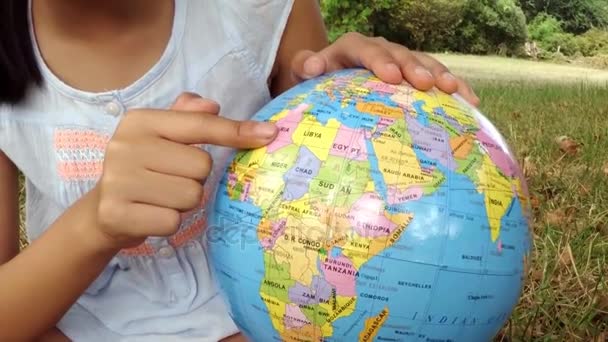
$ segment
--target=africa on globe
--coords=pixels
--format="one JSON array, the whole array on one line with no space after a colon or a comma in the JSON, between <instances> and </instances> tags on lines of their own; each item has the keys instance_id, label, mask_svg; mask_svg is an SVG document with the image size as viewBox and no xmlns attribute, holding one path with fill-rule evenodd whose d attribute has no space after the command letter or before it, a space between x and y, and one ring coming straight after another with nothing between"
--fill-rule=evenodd
<instances>
[{"instance_id":1,"label":"africa on globe","mask_svg":"<svg viewBox=\"0 0 608 342\"><path fill-rule=\"evenodd\" d=\"M208 248L214 276L236 324L251 341L489 341L504 326L521 294L530 246L530 209L526 184L516 160L502 136L486 117L458 97L435 90L420 92L406 83L398 85L385 84L365 69L351 69L334 72L300 84L269 103L253 119L274 122L281 130L274 143L259 149L237 152L223 174L209 218L210 237Z\"/></svg>"}]
</instances>

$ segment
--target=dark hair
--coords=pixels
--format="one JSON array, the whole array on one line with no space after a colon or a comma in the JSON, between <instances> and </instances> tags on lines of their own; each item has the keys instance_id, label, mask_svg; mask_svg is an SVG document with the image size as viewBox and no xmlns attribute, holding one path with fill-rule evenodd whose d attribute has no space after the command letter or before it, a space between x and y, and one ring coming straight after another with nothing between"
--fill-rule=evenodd
<instances>
[{"instance_id":1,"label":"dark hair","mask_svg":"<svg viewBox=\"0 0 608 342\"><path fill-rule=\"evenodd\" d=\"M28 90L31 86L42 84L42 76L36 60L32 38L30 34L29 21L29 6L27 0L0 0L0 103L16 104L25 98Z\"/></svg>"}]
</instances>

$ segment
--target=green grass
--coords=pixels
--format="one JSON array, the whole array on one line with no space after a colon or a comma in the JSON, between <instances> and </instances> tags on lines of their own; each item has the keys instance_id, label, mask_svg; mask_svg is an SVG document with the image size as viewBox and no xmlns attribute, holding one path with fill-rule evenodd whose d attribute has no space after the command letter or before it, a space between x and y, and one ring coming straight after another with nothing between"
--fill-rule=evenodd
<instances>
[{"instance_id":1,"label":"green grass","mask_svg":"<svg viewBox=\"0 0 608 342\"><path fill-rule=\"evenodd\" d=\"M497 79L508 80L525 80L542 83L549 82L555 82L576 84L584 80L585 82L597 84L608 84L608 70L599 70L576 65L560 64L494 56L478 56L447 54L434 54L435 57L457 74L464 75L469 79L493 80Z\"/></svg>"},{"instance_id":2,"label":"green grass","mask_svg":"<svg viewBox=\"0 0 608 342\"><path fill-rule=\"evenodd\" d=\"M608 158L608 87L588 84L531 83L526 81L506 82L479 81L471 81L483 102L481 109L497 126L507 139L523 165L526 157L528 183L537 202L534 218L534 249L532 265L520 303L498 341L592 341L607 337L608 324L608 175L603 170ZM568 156L561 152L555 138L565 134L583 146L575 156Z\"/></svg>"}]
</instances>

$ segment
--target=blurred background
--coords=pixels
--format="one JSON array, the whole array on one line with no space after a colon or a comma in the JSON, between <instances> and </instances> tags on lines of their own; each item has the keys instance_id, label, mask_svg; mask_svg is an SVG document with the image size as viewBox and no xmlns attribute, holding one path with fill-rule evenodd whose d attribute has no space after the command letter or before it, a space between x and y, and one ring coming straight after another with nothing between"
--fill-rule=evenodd
<instances>
[{"instance_id":1,"label":"blurred background","mask_svg":"<svg viewBox=\"0 0 608 342\"><path fill-rule=\"evenodd\" d=\"M523 167L530 186L534 212L534 247L533 263L520 304L497 341L608 341L608 0L321 0L321 5L332 40L348 30L382 36L411 48L431 53L456 73L470 82L482 100L481 109L506 137Z\"/></svg>"}]
</instances>

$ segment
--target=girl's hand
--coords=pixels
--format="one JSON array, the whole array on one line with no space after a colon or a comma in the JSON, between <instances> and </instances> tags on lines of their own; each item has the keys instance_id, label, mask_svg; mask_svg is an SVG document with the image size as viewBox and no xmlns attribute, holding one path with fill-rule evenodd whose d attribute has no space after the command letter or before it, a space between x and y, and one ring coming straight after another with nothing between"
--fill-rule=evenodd
<instances>
[{"instance_id":1,"label":"girl's hand","mask_svg":"<svg viewBox=\"0 0 608 342\"><path fill-rule=\"evenodd\" d=\"M238 122L218 116L219 106L215 103L187 93L181 96L170 110L136 110L129 112L117 129L107 148L102 176L97 186L97 225L106 246L119 249L131 247L140 244L149 236L170 236L178 230L180 222L180 213L194 209L200 204L203 194L203 184L212 167L212 160L208 153L192 145L199 144L211 144L239 148L256 148L269 143L276 137L277 129L272 123Z\"/></svg>"},{"instance_id":2,"label":"girl's hand","mask_svg":"<svg viewBox=\"0 0 608 342\"><path fill-rule=\"evenodd\" d=\"M457 92L473 105L478 106L480 101L471 88L465 81L456 77L441 63L427 54L412 51L401 45L390 42L383 38L370 38L358 33L348 33L338 39L335 43L316 53L308 50L300 51L293 60L292 68L296 76L302 79L308 79L329 72L346 68L357 67L363 67L369 69L378 77L388 83L397 84L405 80L420 90L428 90L435 86L439 89L450 94Z\"/></svg>"}]
</instances>

